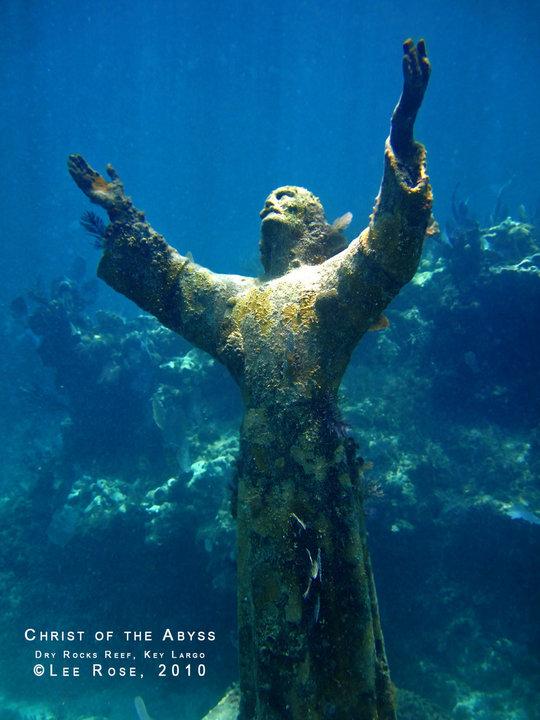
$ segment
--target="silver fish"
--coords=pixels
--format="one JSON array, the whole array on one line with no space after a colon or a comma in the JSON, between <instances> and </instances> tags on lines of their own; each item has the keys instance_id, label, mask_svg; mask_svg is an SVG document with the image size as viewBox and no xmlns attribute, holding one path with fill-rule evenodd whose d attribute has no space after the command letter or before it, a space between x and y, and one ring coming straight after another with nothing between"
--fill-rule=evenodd
<instances>
[{"instance_id":1,"label":"silver fish","mask_svg":"<svg viewBox=\"0 0 540 720\"><path fill-rule=\"evenodd\" d=\"M347 212L334 220L332 224L332 229L339 231L345 230L350 224L353 218L352 212Z\"/></svg>"},{"instance_id":2,"label":"silver fish","mask_svg":"<svg viewBox=\"0 0 540 720\"><path fill-rule=\"evenodd\" d=\"M139 695L134 700L135 709L139 720L152 720L147 711L145 704L143 700Z\"/></svg>"}]
</instances>

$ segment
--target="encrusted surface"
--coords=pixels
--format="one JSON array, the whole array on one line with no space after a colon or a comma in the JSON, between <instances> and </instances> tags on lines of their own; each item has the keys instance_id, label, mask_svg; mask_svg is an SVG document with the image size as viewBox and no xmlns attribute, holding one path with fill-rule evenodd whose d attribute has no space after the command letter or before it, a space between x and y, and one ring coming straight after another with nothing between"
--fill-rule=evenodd
<instances>
[{"instance_id":1,"label":"encrusted surface","mask_svg":"<svg viewBox=\"0 0 540 720\"><path fill-rule=\"evenodd\" d=\"M283 187L269 197L262 212L262 252L266 275L259 279L217 275L182 257L145 223L126 200L116 213L106 183L97 191L79 183L94 202L104 203L114 220L106 234L105 252L99 268L100 276L168 326L225 364L240 386L246 412L241 431L235 514L238 534L238 611L240 654L241 717L247 720L298 720L361 716L366 720L393 720L395 713L362 514L361 461L356 456L356 446L338 416L337 391L354 346L370 327L384 327L380 313L415 271L430 216L431 193L423 165L425 152L419 145L411 166L404 169L387 146L384 182L368 229L343 250L336 241L336 229L326 224L319 200L301 188Z\"/></svg>"}]
</instances>

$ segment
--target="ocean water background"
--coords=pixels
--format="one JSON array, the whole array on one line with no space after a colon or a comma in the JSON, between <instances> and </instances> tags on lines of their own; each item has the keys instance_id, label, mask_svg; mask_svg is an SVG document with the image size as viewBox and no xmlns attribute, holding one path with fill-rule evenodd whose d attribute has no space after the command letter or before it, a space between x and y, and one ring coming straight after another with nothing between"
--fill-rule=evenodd
<instances>
[{"instance_id":1,"label":"ocean water background","mask_svg":"<svg viewBox=\"0 0 540 720\"><path fill-rule=\"evenodd\" d=\"M203 506L228 483L238 408L234 389L197 359L180 402L190 410L178 422L197 429L197 439L177 446L182 472L221 427L223 465L189 502L191 509L180 521L149 530L134 498L125 513L78 534L79 516L64 505L69 492L117 477L150 483L153 466L161 484L172 465L160 459L159 408L170 406L156 396L155 355L164 362L187 353L190 347L165 340L149 325L139 324L130 384L115 394L103 390L103 373L90 378L88 361L58 344L47 368L38 351L44 336L29 329L10 305L16 297L49 296L52 279L72 275L75 262L85 282L91 280L99 254L78 221L88 204L67 175L66 155L77 151L101 172L110 161L153 226L182 252L218 272L258 273L259 210L271 189L287 183L307 187L321 198L330 220L352 210L351 239L366 225L380 183L384 142L401 86L401 41L425 36L434 72L416 127L416 137L426 144L437 219L443 228L452 215L452 197L465 201L483 228L490 225L499 196L515 221L539 222L540 110L540 4L536 2L334 2L142 1L88 2L3 0L0 9L0 144L5 176L0 197L2 236L0 303L3 350L0 413L5 449L0 462L4 551L0 574L8 601L1 608L0 698L6 718L135 717L132 697L143 692L154 719L199 718L235 677L233 561L227 567ZM531 285L480 285L465 254L462 266L431 246L423 270L450 270L461 301L433 315L440 287L399 297L389 333L365 338L350 370L342 404L370 459L387 498L370 510L372 542L390 657L396 683L436 704L456 720L492 718L534 719L538 717L538 539L538 350L536 336L540 277L529 274ZM119 627L132 623L216 625L222 639L209 678L197 683L84 683L34 679L20 632L27 622L48 621L51 629L96 622ZM80 314L108 310L136 323L138 310L101 283ZM121 434L141 412L138 466L121 461L133 451ZM73 407L73 389L58 382L61 355L74 370L60 375L82 389L79 406ZM467 495L498 509L499 514L465 513ZM477 315L457 315L456 305L471 303L476 292ZM67 450L66 422L82 429ZM103 532L103 554L87 547ZM46 553L36 566L19 552L24 545L30 558ZM94 425L76 425L82 416L98 418ZM80 579L81 562L95 578ZM474 600L468 610L459 598L467 594ZM471 635L479 642L462 654ZM105 436L96 427L108 417ZM43 481L45 463L54 477ZM407 471L421 455L416 474ZM423 628L421 643L411 636Z\"/></svg>"},{"instance_id":2,"label":"ocean water background","mask_svg":"<svg viewBox=\"0 0 540 720\"><path fill-rule=\"evenodd\" d=\"M9 177L1 197L7 274L1 290L7 298L26 280L30 266L56 273L71 254L89 254L87 241L77 225L82 203L63 166L68 152L79 152L100 169L109 161L118 169L138 204L148 211L155 228L197 260L223 272L237 271L244 257L257 259L258 213L269 190L286 183L306 186L321 198L331 218L351 209L355 216L354 231L364 227L380 182L382 150L390 115L401 88L401 43L405 36L426 37L435 72L417 127L417 136L426 143L439 216L447 213L451 194L458 183L479 214L491 212L499 188L510 180L509 201L533 207L538 201L535 183L540 152L538 124L539 11L537 3L437 2L431 3L277 2L269 4L242 2L20 2L2 2L2 155ZM115 301L103 290L103 303Z\"/></svg>"}]
</instances>

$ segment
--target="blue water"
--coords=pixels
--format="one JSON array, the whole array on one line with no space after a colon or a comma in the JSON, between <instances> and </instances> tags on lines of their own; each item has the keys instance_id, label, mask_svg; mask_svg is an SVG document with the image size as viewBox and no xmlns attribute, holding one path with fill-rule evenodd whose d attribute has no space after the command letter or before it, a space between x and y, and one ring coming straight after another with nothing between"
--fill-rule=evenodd
<instances>
[{"instance_id":1,"label":"blue water","mask_svg":"<svg viewBox=\"0 0 540 720\"><path fill-rule=\"evenodd\" d=\"M348 211L354 213L349 239L365 227L380 183L384 143L401 86L401 43L405 37L425 37L434 72L416 126L416 137L426 144L437 218L443 229L452 217L452 197L465 201L482 228L488 227L499 196L513 220L540 223L540 4L524 1L382 2L244 2L3 0L0 7L0 149L4 170L0 202L2 223L0 424L6 437L2 471L2 578L0 682L0 718L136 717L133 698L143 694L153 720L200 718L236 676L234 629L234 559L222 548L233 547L232 528L215 537L211 529L231 472L239 405L232 383L199 359L176 390L181 417L159 420L157 388L165 382L163 365L189 353L189 345L166 337L106 285L91 286L99 254L78 221L89 205L66 173L67 154L80 153L101 172L110 161L121 175L128 193L171 244L217 272L258 273L259 212L270 190L286 183L307 187L321 198L330 221ZM388 498L367 509L387 643L396 683L443 709L451 718L538 718L538 608L539 472L537 315L540 274L488 283L488 263L481 283L468 257L434 245L428 246L424 270L448 272L448 284L409 289L397 300L389 331L365 337L347 379L342 404ZM191 682L35 680L21 632L28 624L45 622L51 629L183 625L218 628L220 640L205 678ZM62 275L73 278L82 307L67 310L65 336L56 319L42 335L9 308L14 298L23 296L31 314L59 297L51 282ZM166 483L178 459L179 477L194 463L214 463L207 480L181 480L170 495L186 514L153 526L149 491ZM114 330L104 347L95 338L108 332L94 317L101 310L114 311L133 324ZM92 526L84 513L95 496L107 507ZM524 250L500 255L499 266L534 254L534 240ZM216 441L231 443L210 458L203 448ZM173 443L160 424L186 428ZM70 347L73 328L90 343Z\"/></svg>"},{"instance_id":2,"label":"blue water","mask_svg":"<svg viewBox=\"0 0 540 720\"><path fill-rule=\"evenodd\" d=\"M400 45L405 36L426 36L434 68L432 83L418 122L417 135L427 144L439 215L447 211L450 194L458 182L480 213L490 210L499 187L512 179L508 198L532 206L537 202L539 61L539 15L537 3L437 2L432 3L276 2L266 5L247 2L21 2L3 1L0 57L3 69L1 130L2 152L7 176L2 195L2 214L10 281L4 290L26 278L28 259L52 273L61 265L61 257L87 252L85 237L76 229L82 201L63 168L67 153L79 152L100 168L109 161L119 169L137 203L148 211L155 226L201 261L223 271L237 271L240 257L256 255L259 210L269 190L285 183L304 185L321 197L331 217L353 210L356 230L364 226L380 181L382 146L387 133L389 115L400 92Z\"/></svg>"}]
</instances>

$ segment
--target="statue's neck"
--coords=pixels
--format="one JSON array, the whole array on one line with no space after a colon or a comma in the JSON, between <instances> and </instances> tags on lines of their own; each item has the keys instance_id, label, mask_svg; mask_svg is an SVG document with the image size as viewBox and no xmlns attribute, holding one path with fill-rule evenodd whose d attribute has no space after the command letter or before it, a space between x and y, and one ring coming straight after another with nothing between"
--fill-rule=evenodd
<instances>
[{"instance_id":1,"label":"statue's neck","mask_svg":"<svg viewBox=\"0 0 540 720\"><path fill-rule=\"evenodd\" d=\"M269 279L281 276L300 264L299 250L302 244L302 240L301 235L297 233L288 226L283 223L277 222L267 224L264 229L260 244L261 258L262 263L265 270L265 278Z\"/></svg>"}]
</instances>

